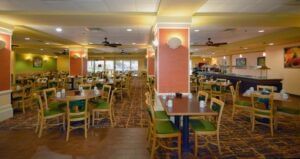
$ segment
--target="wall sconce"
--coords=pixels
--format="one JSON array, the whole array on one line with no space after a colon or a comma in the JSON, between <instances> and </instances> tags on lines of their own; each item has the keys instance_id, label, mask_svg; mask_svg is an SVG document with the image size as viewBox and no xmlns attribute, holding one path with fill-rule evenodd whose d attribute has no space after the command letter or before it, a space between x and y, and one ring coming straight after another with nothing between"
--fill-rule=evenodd
<instances>
[{"instance_id":1,"label":"wall sconce","mask_svg":"<svg viewBox=\"0 0 300 159\"><path fill-rule=\"evenodd\" d=\"M156 39L152 41L152 43L154 46L155 47L159 46L158 45L158 40Z\"/></svg>"},{"instance_id":2,"label":"wall sconce","mask_svg":"<svg viewBox=\"0 0 300 159\"><path fill-rule=\"evenodd\" d=\"M243 57L241 53L239 56L241 59Z\"/></svg>"},{"instance_id":3,"label":"wall sconce","mask_svg":"<svg viewBox=\"0 0 300 159\"><path fill-rule=\"evenodd\" d=\"M0 40L0 49L1 49L5 48L6 44L5 41Z\"/></svg>"},{"instance_id":4,"label":"wall sconce","mask_svg":"<svg viewBox=\"0 0 300 159\"><path fill-rule=\"evenodd\" d=\"M173 37L169 39L167 45L168 43L169 48L174 49L175 49L179 48L182 44L181 40L180 39L176 37Z\"/></svg>"},{"instance_id":5,"label":"wall sconce","mask_svg":"<svg viewBox=\"0 0 300 159\"><path fill-rule=\"evenodd\" d=\"M80 58L80 56L77 52L76 54L74 54L71 56L75 59Z\"/></svg>"},{"instance_id":6,"label":"wall sconce","mask_svg":"<svg viewBox=\"0 0 300 159\"><path fill-rule=\"evenodd\" d=\"M263 52L262 56L263 55L264 58L266 56L266 52Z\"/></svg>"}]
</instances>

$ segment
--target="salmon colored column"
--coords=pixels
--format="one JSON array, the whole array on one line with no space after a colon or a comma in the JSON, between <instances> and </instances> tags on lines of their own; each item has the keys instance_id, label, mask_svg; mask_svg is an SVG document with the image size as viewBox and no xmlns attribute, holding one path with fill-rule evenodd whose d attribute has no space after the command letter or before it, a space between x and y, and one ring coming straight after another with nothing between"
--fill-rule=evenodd
<instances>
[{"instance_id":1,"label":"salmon colored column","mask_svg":"<svg viewBox=\"0 0 300 159\"><path fill-rule=\"evenodd\" d=\"M147 48L147 68L148 76L154 76L155 58L155 53L153 49L154 48Z\"/></svg>"},{"instance_id":2,"label":"salmon colored column","mask_svg":"<svg viewBox=\"0 0 300 159\"><path fill-rule=\"evenodd\" d=\"M87 73L87 62L88 56L87 49L79 48L73 48L75 49L70 49L69 53L70 63L70 75L75 76L85 76Z\"/></svg>"},{"instance_id":3,"label":"salmon colored column","mask_svg":"<svg viewBox=\"0 0 300 159\"><path fill-rule=\"evenodd\" d=\"M175 92L184 93L189 93L189 27L168 28L164 27L160 28L158 26L156 35L158 42L157 51L156 72L157 76L157 89L158 93L177 93ZM181 46L175 49L170 48L168 44L169 39L175 37L181 40Z\"/></svg>"},{"instance_id":4,"label":"salmon colored column","mask_svg":"<svg viewBox=\"0 0 300 159\"><path fill-rule=\"evenodd\" d=\"M11 40L13 27L12 26L4 25L8 27L2 27L2 25L0 22L0 69L0 117L0 121L6 120L7 119L13 117L13 111L11 103Z\"/></svg>"}]
</instances>

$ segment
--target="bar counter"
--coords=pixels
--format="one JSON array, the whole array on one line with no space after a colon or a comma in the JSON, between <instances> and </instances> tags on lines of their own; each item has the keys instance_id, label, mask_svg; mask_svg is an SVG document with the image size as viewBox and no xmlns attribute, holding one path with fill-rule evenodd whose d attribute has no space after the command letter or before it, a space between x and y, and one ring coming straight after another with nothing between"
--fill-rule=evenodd
<instances>
[{"instance_id":1,"label":"bar counter","mask_svg":"<svg viewBox=\"0 0 300 159\"><path fill-rule=\"evenodd\" d=\"M202 71L201 75L204 75L208 77L212 77L214 79L219 78L223 78L229 80L234 84L236 84L237 81L241 81L242 82L240 86L240 93L241 93L245 92L248 88L253 87L256 89L256 86L259 85L265 85L276 86L275 91L278 92L282 89L282 82L281 84L282 79L278 78L271 78L261 77L246 75L231 74L229 73L226 74L209 72L203 73Z\"/></svg>"}]
</instances>

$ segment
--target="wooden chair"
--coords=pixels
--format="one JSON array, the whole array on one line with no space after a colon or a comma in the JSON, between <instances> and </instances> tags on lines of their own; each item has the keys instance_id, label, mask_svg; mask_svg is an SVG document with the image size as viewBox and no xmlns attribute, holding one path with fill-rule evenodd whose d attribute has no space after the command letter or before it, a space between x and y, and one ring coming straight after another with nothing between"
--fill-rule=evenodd
<instances>
[{"instance_id":1,"label":"wooden chair","mask_svg":"<svg viewBox=\"0 0 300 159\"><path fill-rule=\"evenodd\" d=\"M198 91L197 98L199 101L202 100L206 101L204 102L207 103L208 98L209 94L207 92L203 91Z\"/></svg>"},{"instance_id":2,"label":"wooden chair","mask_svg":"<svg viewBox=\"0 0 300 159\"><path fill-rule=\"evenodd\" d=\"M214 111L218 112L218 116L216 117L216 121L205 120L201 119L191 119L190 121L191 129L193 130L195 138L194 153L195 156L197 156L198 152L198 146L199 148L198 142L199 136L207 136L216 135L217 137L217 144L216 144L218 147L219 153L221 153L220 141L219 136L221 119L224 106L224 102L215 98L211 98L211 101L210 108Z\"/></svg>"},{"instance_id":3,"label":"wooden chair","mask_svg":"<svg viewBox=\"0 0 300 159\"><path fill-rule=\"evenodd\" d=\"M261 85L257 85L257 91L267 91L271 93L275 92L274 91L274 86L269 86Z\"/></svg>"},{"instance_id":4,"label":"wooden chair","mask_svg":"<svg viewBox=\"0 0 300 159\"><path fill-rule=\"evenodd\" d=\"M162 121L155 118L154 113L152 110L152 108L148 108L149 118L149 128L150 132L149 135L150 143L152 144L151 146L151 153L150 158L153 159L155 158L155 153L158 148L161 147L165 149L172 150L177 150L178 156L178 158L181 158L181 134L178 128L169 120ZM177 138L177 143L176 147L172 146L166 145L160 140L165 139L174 139L172 138Z\"/></svg>"},{"instance_id":5,"label":"wooden chair","mask_svg":"<svg viewBox=\"0 0 300 159\"><path fill-rule=\"evenodd\" d=\"M92 85L90 84L79 84L79 87L81 87L85 90L91 90L92 89Z\"/></svg>"},{"instance_id":6,"label":"wooden chair","mask_svg":"<svg viewBox=\"0 0 300 159\"><path fill-rule=\"evenodd\" d=\"M49 89L44 89L43 92L43 94L45 102L46 108L60 109L61 107L65 107L66 105L66 103L62 102L55 101L56 92L56 88L47 88Z\"/></svg>"},{"instance_id":7,"label":"wooden chair","mask_svg":"<svg viewBox=\"0 0 300 159\"><path fill-rule=\"evenodd\" d=\"M130 77L126 77L124 80L123 79L121 84L122 86L122 93L126 92L129 98L131 97L131 83L130 85L131 81L131 78Z\"/></svg>"},{"instance_id":8,"label":"wooden chair","mask_svg":"<svg viewBox=\"0 0 300 159\"><path fill-rule=\"evenodd\" d=\"M87 138L88 122L89 124L88 118L89 120L89 114L87 110L88 104L88 100L85 98L81 96L74 96L72 97L67 97L67 131L66 140L67 142L69 140L69 136L71 131L77 129L84 129L84 134L85 138ZM75 122L83 122L83 124L70 125Z\"/></svg>"},{"instance_id":9,"label":"wooden chair","mask_svg":"<svg viewBox=\"0 0 300 159\"><path fill-rule=\"evenodd\" d=\"M233 105L232 114L232 119L234 119L234 117L236 110L237 109L246 111L250 113L250 119L252 116L252 105L251 101L248 101L240 100L238 96L237 97L237 92L235 91L233 86L230 86L230 88L232 96ZM251 120L252 122L252 119Z\"/></svg>"},{"instance_id":10,"label":"wooden chair","mask_svg":"<svg viewBox=\"0 0 300 159\"><path fill-rule=\"evenodd\" d=\"M106 102L105 101L97 103L96 103L93 108L92 111L92 125L94 126L96 120L101 120L103 119L99 117L100 113L107 113L109 116L110 121L111 125L111 127L114 127L114 122L113 120L114 116L113 103L114 99L114 95L117 89L114 89L111 94L111 97L109 98L110 97L106 98L110 101ZM110 90L109 91L110 93Z\"/></svg>"},{"instance_id":11,"label":"wooden chair","mask_svg":"<svg viewBox=\"0 0 300 159\"><path fill-rule=\"evenodd\" d=\"M237 81L235 89L235 93L237 98L239 98L240 92L240 87L241 81Z\"/></svg>"},{"instance_id":12,"label":"wooden chair","mask_svg":"<svg viewBox=\"0 0 300 159\"><path fill-rule=\"evenodd\" d=\"M278 106L274 108L277 109L273 112L275 113L274 118L274 126L276 130L278 128L278 124L281 123L286 123L282 121L279 120L283 117L283 118L285 117L289 119L289 124L290 122L290 121L294 120L296 125L295 124L296 128L299 126L300 120L300 111L299 107L298 109L286 107L280 106L279 108Z\"/></svg>"},{"instance_id":13,"label":"wooden chair","mask_svg":"<svg viewBox=\"0 0 300 159\"><path fill-rule=\"evenodd\" d=\"M19 90L13 92L12 98L12 102L14 106L16 104L18 108L21 104L21 108L24 115L26 113L25 108L29 106L32 110L33 103L32 102L32 87L30 86L25 86Z\"/></svg>"},{"instance_id":14,"label":"wooden chair","mask_svg":"<svg viewBox=\"0 0 300 159\"><path fill-rule=\"evenodd\" d=\"M215 83L217 84L213 84L212 83L211 88L210 95L212 99L213 97L216 98L218 97L220 100L225 101L225 93L221 84L222 83Z\"/></svg>"},{"instance_id":15,"label":"wooden chair","mask_svg":"<svg viewBox=\"0 0 300 159\"><path fill-rule=\"evenodd\" d=\"M154 116L156 120L168 120L170 119L166 112L163 110L155 110L154 107L155 104L153 103L155 103L154 100L153 92L147 92L145 93L146 97L146 102L147 102L146 104L150 106L151 110L152 111Z\"/></svg>"},{"instance_id":16,"label":"wooden chair","mask_svg":"<svg viewBox=\"0 0 300 159\"><path fill-rule=\"evenodd\" d=\"M268 95L257 94L253 94L251 95L252 107L252 130L253 132L256 124L266 125L270 127L271 131L271 136L273 136L273 130L274 124L273 126L274 120L274 112L273 99L273 95L272 93ZM264 119L268 119L269 120L267 124L267 121ZM256 120L257 119L259 120Z\"/></svg>"},{"instance_id":17,"label":"wooden chair","mask_svg":"<svg viewBox=\"0 0 300 159\"><path fill-rule=\"evenodd\" d=\"M190 87L191 93L193 91L198 92L198 85L197 78L193 77L190 77Z\"/></svg>"},{"instance_id":18,"label":"wooden chair","mask_svg":"<svg viewBox=\"0 0 300 159\"><path fill-rule=\"evenodd\" d=\"M34 98L37 100L38 104L38 117L36 129L36 133L38 133L38 135L39 139L42 135L43 129L47 128L49 126L53 126L62 125L62 126L65 131L65 114L64 110L60 109L44 109L44 104L43 106L42 100L40 96L41 95L34 95ZM47 121L50 120L54 120L52 119L57 119L57 123L55 124L48 124ZM61 121L60 123L60 119L62 119Z\"/></svg>"}]
</instances>

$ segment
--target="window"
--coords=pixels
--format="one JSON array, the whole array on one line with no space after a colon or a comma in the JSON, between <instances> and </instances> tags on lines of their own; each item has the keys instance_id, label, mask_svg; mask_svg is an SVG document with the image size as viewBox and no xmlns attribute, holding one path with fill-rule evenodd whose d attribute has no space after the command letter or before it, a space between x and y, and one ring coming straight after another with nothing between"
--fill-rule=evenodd
<instances>
[{"instance_id":1,"label":"window","mask_svg":"<svg viewBox=\"0 0 300 159\"><path fill-rule=\"evenodd\" d=\"M105 61L105 70L114 70L114 61L112 60L109 60Z\"/></svg>"},{"instance_id":2,"label":"window","mask_svg":"<svg viewBox=\"0 0 300 159\"><path fill-rule=\"evenodd\" d=\"M95 65L94 61L88 61L87 66L87 70L89 73L93 73L94 71L94 67Z\"/></svg>"},{"instance_id":3,"label":"window","mask_svg":"<svg viewBox=\"0 0 300 159\"><path fill-rule=\"evenodd\" d=\"M95 61L95 65L94 63L95 68L95 72L99 72L104 71L104 61L102 60L100 61Z\"/></svg>"},{"instance_id":4,"label":"window","mask_svg":"<svg viewBox=\"0 0 300 159\"><path fill-rule=\"evenodd\" d=\"M136 60L131 60L131 70L134 71L138 71L138 61Z\"/></svg>"},{"instance_id":5,"label":"window","mask_svg":"<svg viewBox=\"0 0 300 159\"><path fill-rule=\"evenodd\" d=\"M117 60L115 63L115 70L118 71L123 71L123 61L121 60Z\"/></svg>"},{"instance_id":6,"label":"window","mask_svg":"<svg viewBox=\"0 0 300 159\"><path fill-rule=\"evenodd\" d=\"M125 71L129 71L130 69L130 61L123 61L123 70Z\"/></svg>"}]
</instances>

